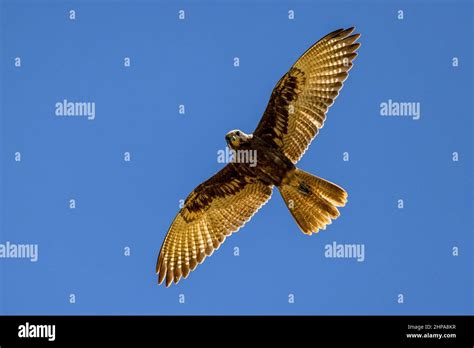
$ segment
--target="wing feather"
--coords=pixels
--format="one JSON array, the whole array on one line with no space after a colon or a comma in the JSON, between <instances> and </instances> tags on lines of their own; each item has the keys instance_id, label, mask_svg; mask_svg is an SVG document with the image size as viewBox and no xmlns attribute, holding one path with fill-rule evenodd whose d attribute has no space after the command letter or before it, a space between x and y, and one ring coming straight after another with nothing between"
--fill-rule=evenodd
<instances>
[{"instance_id":1,"label":"wing feather","mask_svg":"<svg viewBox=\"0 0 474 348\"><path fill-rule=\"evenodd\" d=\"M187 198L183 207L175 218L165 238L158 258L156 270L159 284L166 280L166 287L173 283L178 283L181 277L187 278L188 274L193 270L217 249L229 235L236 231L246 223L271 196L273 187L263 183L256 178L247 176L241 173L237 164L231 163L211 178L196 188Z\"/></svg>"},{"instance_id":2,"label":"wing feather","mask_svg":"<svg viewBox=\"0 0 474 348\"><path fill-rule=\"evenodd\" d=\"M352 66L352 61L357 55L356 50L361 46L357 41L359 34L350 35L355 28L337 30L327 35L307 50L281 79L274 88L267 107L261 120L254 133L272 145L282 150L285 155L294 163L298 162L320 129L324 125L327 111L337 97Z\"/></svg>"}]
</instances>

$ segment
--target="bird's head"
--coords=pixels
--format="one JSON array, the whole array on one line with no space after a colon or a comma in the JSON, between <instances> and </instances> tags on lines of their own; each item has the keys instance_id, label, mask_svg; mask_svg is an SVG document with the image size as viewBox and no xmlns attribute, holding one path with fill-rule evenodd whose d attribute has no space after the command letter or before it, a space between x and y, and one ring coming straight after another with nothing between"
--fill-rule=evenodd
<instances>
[{"instance_id":1,"label":"bird's head","mask_svg":"<svg viewBox=\"0 0 474 348\"><path fill-rule=\"evenodd\" d=\"M228 132L225 137L227 143L230 148L235 150L239 148L244 143L249 141L252 137L252 135L249 135L239 130L234 130L229 132Z\"/></svg>"}]
</instances>

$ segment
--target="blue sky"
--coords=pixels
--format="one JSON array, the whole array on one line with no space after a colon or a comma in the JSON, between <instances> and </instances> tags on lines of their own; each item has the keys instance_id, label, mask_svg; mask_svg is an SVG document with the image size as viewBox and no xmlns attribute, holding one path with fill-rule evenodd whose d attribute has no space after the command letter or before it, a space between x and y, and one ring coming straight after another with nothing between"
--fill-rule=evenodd
<instances>
[{"instance_id":1,"label":"blue sky","mask_svg":"<svg viewBox=\"0 0 474 348\"><path fill-rule=\"evenodd\" d=\"M1 1L1 10L0 243L38 244L38 260L0 258L0 314L473 314L472 162L473 73L472 68L472 3L467 1L430 3L421 1L374 2L244 1L157 1ZM224 134L236 127L250 133L256 127L275 83L310 45L334 29L355 25L361 34L359 55L338 99L328 113L327 122L299 164L300 168L339 184L349 192L349 202L329 229L311 237L301 234L277 191L257 215L185 280L168 289L157 286L154 271L157 253L180 202L192 189L221 168L216 152L225 147ZM55 104L64 100L96 103L95 119L55 117ZM420 119L380 116L380 104L388 101L420 103ZM325 258L325 246L331 243L364 245L365 260ZM124 151L131 153L131 162L123 161ZM178 20L178 10L185 10L185 20ZM131 67L124 67L124 57L130 57ZM288 10L295 12L295 20L288 20ZM69 209L70 199L75 199L76 209ZM179 105L185 105L185 115L179 114ZM15 161L15 152L21 152L21 162ZM234 58L239 57L240 67L234 67ZM69 11L74 9L76 18L71 20ZM130 247L130 256L123 255L126 247ZM14 66L18 56L22 66ZM342 160L346 151L350 161Z\"/></svg>"}]
</instances>

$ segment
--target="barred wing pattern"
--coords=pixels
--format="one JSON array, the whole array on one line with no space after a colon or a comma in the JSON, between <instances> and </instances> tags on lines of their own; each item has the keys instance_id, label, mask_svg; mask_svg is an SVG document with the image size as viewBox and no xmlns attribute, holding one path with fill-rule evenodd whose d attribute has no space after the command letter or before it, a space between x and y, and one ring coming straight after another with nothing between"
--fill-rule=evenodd
<instances>
[{"instance_id":1,"label":"barred wing pattern","mask_svg":"<svg viewBox=\"0 0 474 348\"><path fill-rule=\"evenodd\" d=\"M332 105L343 85L352 66L352 61L358 55L354 52L360 47L360 43L354 42L359 38L360 34L350 35L355 28L339 29L325 36L305 52L275 86L264 114L254 134L265 140L270 144L281 149L286 156L294 163L298 162L318 132L323 127L328 108Z\"/></svg>"},{"instance_id":2,"label":"barred wing pattern","mask_svg":"<svg viewBox=\"0 0 474 348\"><path fill-rule=\"evenodd\" d=\"M230 163L211 178L200 185L188 196L183 207L176 216L168 232L160 252L157 263L156 270L160 285L166 277L166 286L169 286L172 282L177 283L182 277L186 278L191 271L223 243L226 237L240 228L268 201L272 193L272 186L265 185L255 178L242 174L238 164Z\"/></svg>"}]
</instances>

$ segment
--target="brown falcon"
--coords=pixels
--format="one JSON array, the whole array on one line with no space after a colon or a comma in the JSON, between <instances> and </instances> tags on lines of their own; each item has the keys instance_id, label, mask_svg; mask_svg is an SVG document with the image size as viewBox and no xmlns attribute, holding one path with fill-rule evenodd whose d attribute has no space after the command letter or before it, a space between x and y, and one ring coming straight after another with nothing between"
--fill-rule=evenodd
<instances>
[{"instance_id":1,"label":"brown falcon","mask_svg":"<svg viewBox=\"0 0 474 348\"><path fill-rule=\"evenodd\" d=\"M254 164L232 161L212 177L198 186L189 195L172 223L166 236L157 261L156 270L160 285L166 277L166 286L188 276L191 271L224 242L225 238L243 226L270 198L274 185L278 188L289 210L302 232L309 235L317 232L339 216L338 207L344 206L347 200L347 193L339 186L294 167L324 124L327 111L337 97L350 70L360 44L356 42L360 34L351 35L354 28L336 30L322 38L305 52L275 86L263 116L253 134L246 134L239 130L230 131L225 137L228 145L236 154L240 151L255 151L257 160Z\"/></svg>"}]
</instances>

